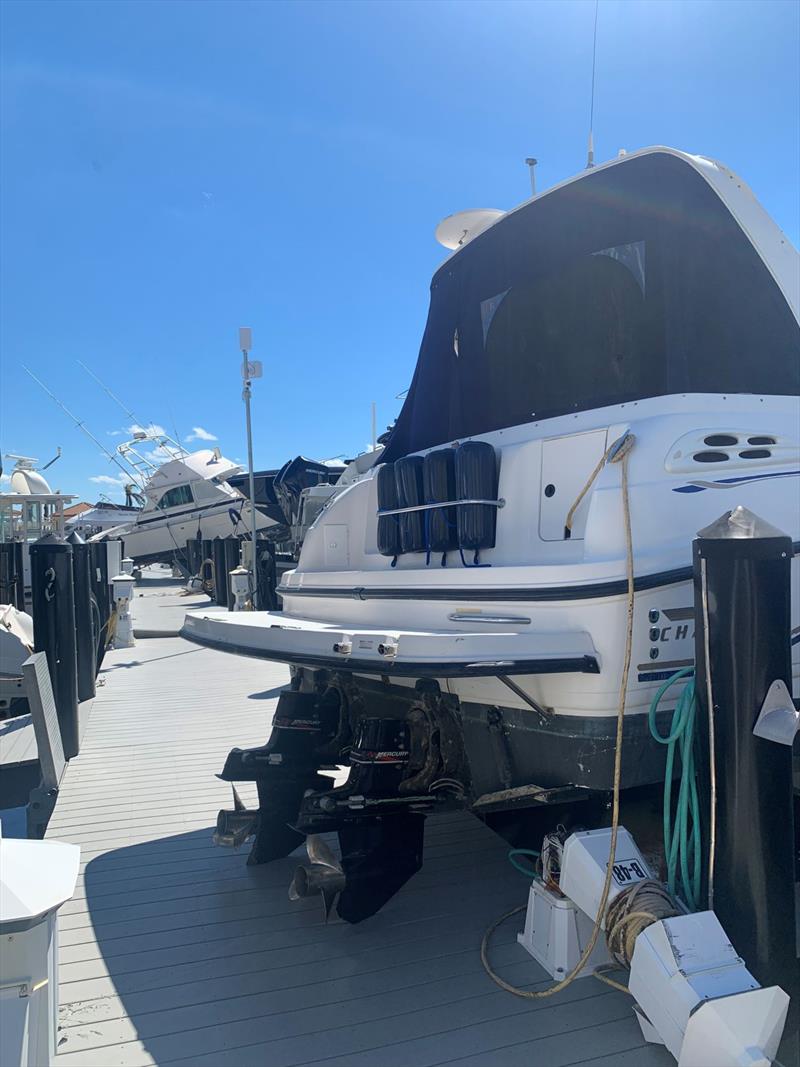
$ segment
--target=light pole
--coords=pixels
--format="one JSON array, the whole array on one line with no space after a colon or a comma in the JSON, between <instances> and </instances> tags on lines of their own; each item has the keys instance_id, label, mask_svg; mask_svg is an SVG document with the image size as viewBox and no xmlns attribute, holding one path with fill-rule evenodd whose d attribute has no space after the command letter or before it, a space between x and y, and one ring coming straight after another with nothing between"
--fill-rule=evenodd
<instances>
[{"instance_id":1,"label":"light pole","mask_svg":"<svg viewBox=\"0 0 800 1067\"><path fill-rule=\"evenodd\" d=\"M243 388L242 397L245 404L249 478L249 489L251 508L252 570L253 579L252 594L252 601L254 609L258 608L257 595L257 558L256 551L257 517L255 495L251 418L251 380L262 376L262 365L260 361L249 361L249 352L252 346L252 333L250 328L241 327L239 331L239 346L243 356L242 367Z\"/></svg>"}]
</instances>

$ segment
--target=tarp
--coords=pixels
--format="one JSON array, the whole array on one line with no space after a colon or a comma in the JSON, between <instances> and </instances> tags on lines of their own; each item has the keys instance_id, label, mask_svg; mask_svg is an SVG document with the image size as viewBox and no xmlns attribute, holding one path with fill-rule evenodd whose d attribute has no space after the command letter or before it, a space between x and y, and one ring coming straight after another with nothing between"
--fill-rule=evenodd
<instances>
[{"instance_id":1,"label":"tarp","mask_svg":"<svg viewBox=\"0 0 800 1067\"><path fill-rule=\"evenodd\" d=\"M535 420L648 397L693 392L797 395L800 391L800 330L787 302L755 249L716 193L686 161L667 153L653 153L592 173L509 214L446 261L433 278L430 311L412 384L380 462L385 462L428 447Z\"/></svg>"}]
</instances>

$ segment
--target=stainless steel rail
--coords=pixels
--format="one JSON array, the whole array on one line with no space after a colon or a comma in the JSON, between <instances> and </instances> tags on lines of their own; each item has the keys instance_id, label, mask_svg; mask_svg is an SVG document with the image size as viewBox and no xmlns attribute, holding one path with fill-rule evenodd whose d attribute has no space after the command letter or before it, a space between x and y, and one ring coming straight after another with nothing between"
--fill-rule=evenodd
<instances>
[{"instance_id":1,"label":"stainless steel rail","mask_svg":"<svg viewBox=\"0 0 800 1067\"><path fill-rule=\"evenodd\" d=\"M378 510L376 513L378 517L388 516L421 511L452 507L460 505L483 505L503 508L506 502L504 498L493 500L469 498L465 499L432 503L411 506L387 510Z\"/></svg>"}]
</instances>

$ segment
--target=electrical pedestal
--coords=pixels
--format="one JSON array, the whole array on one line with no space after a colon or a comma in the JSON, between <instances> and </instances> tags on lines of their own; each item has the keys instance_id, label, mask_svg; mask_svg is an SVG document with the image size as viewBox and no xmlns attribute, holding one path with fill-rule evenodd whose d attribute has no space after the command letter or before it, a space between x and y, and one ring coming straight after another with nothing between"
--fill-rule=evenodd
<instances>
[{"instance_id":1,"label":"electrical pedestal","mask_svg":"<svg viewBox=\"0 0 800 1067\"><path fill-rule=\"evenodd\" d=\"M594 922L569 899L550 890L536 878L531 884L524 931L517 936L518 941L554 979L560 980L574 968L591 936ZM612 962L604 938L599 938L587 962L576 977L580 978L590 976L593 971Z\"/></svg>"}]
</instances>

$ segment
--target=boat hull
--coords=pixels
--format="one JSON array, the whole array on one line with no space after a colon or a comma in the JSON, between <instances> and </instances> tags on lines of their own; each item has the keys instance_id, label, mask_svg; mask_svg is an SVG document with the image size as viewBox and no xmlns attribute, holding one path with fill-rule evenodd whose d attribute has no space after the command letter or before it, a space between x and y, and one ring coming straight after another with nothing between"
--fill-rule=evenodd
<instances>
[{"instance_id":1,"label":"boat hull","mask_svg":"<svg viewBox=\"0 0 800 1067\"><path fill-rule=\"evenodd\" d=\"M126 554L139 564L162 561L170 561L175 555L184 553L187 541L198 537L205 540L247 533L250 528L249 505L240 510L238 501L225 500L208 507L178 514L174 516L149 513L140 517L136 522L107 531L97 539L120 536L124 541ZM262 530L274 525L274 521L257 510L257 529Z\"/></svg>"},{"instance_id":2,"label":"boat hull","mask_svg":"<svg viewBox=\"0 0 800 1067\"><path fill-rule=\"evenodd\" d=\"M322 602L296 597L285 613L192 613L186 620L182 634L192 641L232 652L292 663L311 691L325 678L340 676L357 689L368 714L403 718L416 701L419 681L428 678L452 701L460 720L470 772L472 802L484 794L533 783L545 787L571 785L600 790L612 788L614 740L625 645L627 595L589 596L571 601L478 601L459 630L451 620L448 631L433 629L465 609L463 603L413 600L403 610L397 600L390 604L392 626L364 632L365 611L373 626L387 609L385 602L335 599L335 628L321 627L298 615L322 612ZM632 662L627 694L623 756L623 786L635 787L663 779L664 748L651 739L647 720L650 704L662 681L694 662L693 588L689 576L663 584L642 580L634 598ZM488 618L528 618L529 637L521 651L530 659L514 660L520 653L519 632L474 634L479 610ZM408 647L409 661L404 663L403 614L415 620L417 635L426 624L431 630ZM794 687L800 685L800 618L792 618ZM466 645L461 660L444 661L444 652L435 642L444 634L450 639L445 649ZM505 766L494 753L499 714L507 757ZM682 686L676 685L661 703L667 720ZM800 556L795 556L791 573L795 594L800 593ZM430 669L415 658L426 642L430 647ZM384 657L375 649L392 641L398 651ZM530 665L538 639L544 654L538 665ZM557 648L564 656L559 667L554 662ZM798 614L800 595L794 595L794 613ZM481 661L481 642L487 644L487 656ZM374 649L358 648L369 641Z\"/></svg>"}]
</instances>

